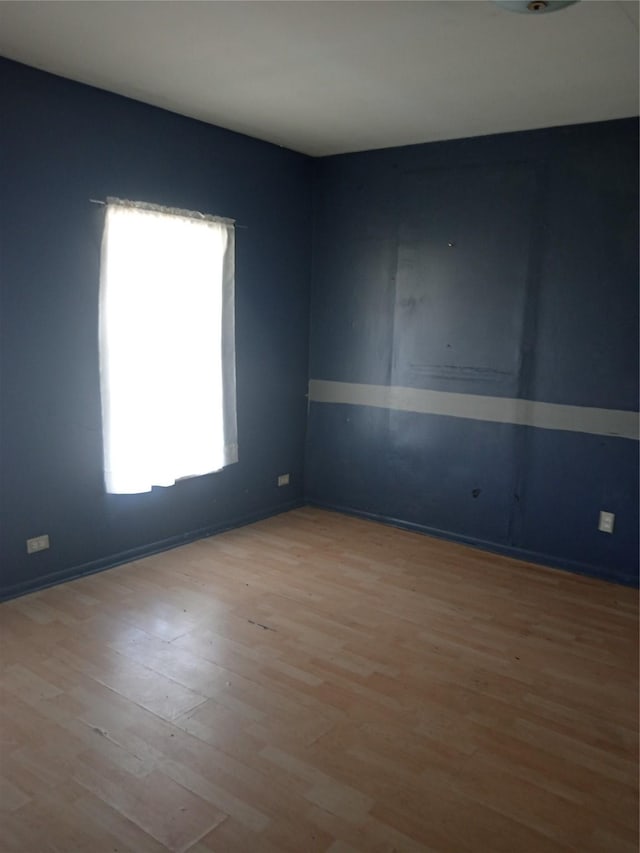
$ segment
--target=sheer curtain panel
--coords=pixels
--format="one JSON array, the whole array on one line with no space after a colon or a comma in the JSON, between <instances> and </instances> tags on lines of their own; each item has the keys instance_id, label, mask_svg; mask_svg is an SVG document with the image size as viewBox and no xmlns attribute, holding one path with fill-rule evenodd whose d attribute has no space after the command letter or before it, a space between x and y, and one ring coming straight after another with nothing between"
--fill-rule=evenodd
<instances>
[{"instance_id":1,"label":"sheer curtain panel","mask_svg":"<svg viewBox=\"0 0 640 853\"><path fill-rule=\"evenodd\" d=\"M234 227L231 221L178 210L109 199L107 204L102 246L100 292L100 358L105 484L108 493L137 493L149 491L153 486L171 486L177 479L212 473L238 460L235 391L234 308Z\"/></svg>"}]
</instances>

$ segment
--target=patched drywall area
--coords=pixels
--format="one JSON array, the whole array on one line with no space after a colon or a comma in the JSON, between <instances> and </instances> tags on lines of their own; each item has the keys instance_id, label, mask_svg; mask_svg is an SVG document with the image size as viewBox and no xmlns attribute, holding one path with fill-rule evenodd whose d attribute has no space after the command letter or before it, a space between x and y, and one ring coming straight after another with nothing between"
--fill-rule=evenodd
<instances>
[{"instance_id":1,"label":"patched drywall area","mask_svg":"<svg viewBox=\"0 0 640 853\"><path fill-rule=\"evenodd\" d=\"M381 518L612 579L638 581L638 208L637 123L636 119L333 157L316 163L310 376L311 399L307 451L307 497L315 502ZM616 514L613 534L598 529L600 510Z\"/></svg>"}]
</instances>

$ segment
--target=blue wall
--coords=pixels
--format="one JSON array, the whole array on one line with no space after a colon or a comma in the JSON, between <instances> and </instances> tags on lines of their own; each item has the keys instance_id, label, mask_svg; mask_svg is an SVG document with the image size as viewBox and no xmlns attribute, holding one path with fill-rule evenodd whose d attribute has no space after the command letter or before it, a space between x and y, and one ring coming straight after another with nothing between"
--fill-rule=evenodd
<instances>
[{"instance_id":1,"label":"blue wall","mask_svg":"<svg viewBox=\"0 0 640 853\"><path fill-rule=\"evenodd\" d=\"M464 140L325 158L314 163L314 226L310 366L311 379L420 389L623 411L638 411L638 121L620 121ZM311 402L308 427L306 493L312 502L391 520L556 565L632 583L638 578L638 442L632 439L342 403ZM612 536L596 530L600 509L616 513L616 530Z\"/></svg>"},{"instance_id":2,"label":"blue wall","mask_svg":"<svg viewBox=\"0 0 640 853\"><path fill-rule=\"evenodd\" d=\"M263 515L301 501L306 410L311 193L310 161L301 155L0 59L2 210L2 373L1 474L2 524L0 593L6 595L101 566L166 543ZM138 496L105 495L103 488L97 341L98 269L102 211L88 201L110 195L194 209L235 218L241 227L236 233L236 322L240 462L220 472ZM46 532L51 538L51 550L27 556L25 539ZM277 489L276 476L290 471L291 486Z\"/></svg>"},{"instance_id":3,"label":"blue wall","mask_svg":"<svg viewBox=\"0 0 640 853\"><path fill-rule=\"evenodd\" d=\"M2 399L0 433L1 567L0 596L13 594L289 507L306 499L626 582L637 580L638 442L629 439L355 405L311 402L307 418L307 378L634 411L638 408L637 123L631 120L348 155L316 160L0 59L1 282ZM220 472L138 496L107 496L103 489L97 340L97 294L102 212L88 201L110 194L217 213L238 220L236 302L240 462ZM51 550L27 556L25 538L45 533L51 536ZM595 530L600 508L617 513L614 536ZM276 476L290 471L292 486L277 489ZM308 363L310 268L312 272L310 367ZM315 199L312 252L311 185Z\"/></svg>"}]
</instances>

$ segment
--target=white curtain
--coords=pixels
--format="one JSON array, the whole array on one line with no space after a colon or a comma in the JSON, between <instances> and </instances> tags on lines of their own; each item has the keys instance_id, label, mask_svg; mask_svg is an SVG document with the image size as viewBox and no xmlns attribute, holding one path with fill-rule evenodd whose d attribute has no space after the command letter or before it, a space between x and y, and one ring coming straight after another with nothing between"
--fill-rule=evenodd
<instances>
[{"instance_id":1,"label":"white curtain","mask_svg":"<svg viewBox=\"0 0 640 853\"><path fill-rule=\"evenodd\" d=\"M105 485L108 493L137 493L174 484L177 479L214 472L238 460L235 390L234 314L234 229L232 221L145 205L108 200L102 246L100 294L100 355Z\"/></svg>"}]
</instances>

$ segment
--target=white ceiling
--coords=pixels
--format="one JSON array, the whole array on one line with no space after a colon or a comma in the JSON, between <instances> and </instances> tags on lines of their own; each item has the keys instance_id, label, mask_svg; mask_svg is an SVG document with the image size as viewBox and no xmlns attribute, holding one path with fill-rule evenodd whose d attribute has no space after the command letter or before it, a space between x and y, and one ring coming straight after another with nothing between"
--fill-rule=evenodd
<instances>
[{"instance_id":1,"label":"white ceiling","mask_svg":"<svg viewBox=\"0 0 640 853\"><path fill-rule=\"evenodd\" d=\"M227 2L0 2L0 54L21 62L315 156L509 131L625 117L638 114L638 1L586 0L557 13L534 16L509 13L488 0L407 2L283 2L231 0Z\"/></svg>"}]
</instances>

